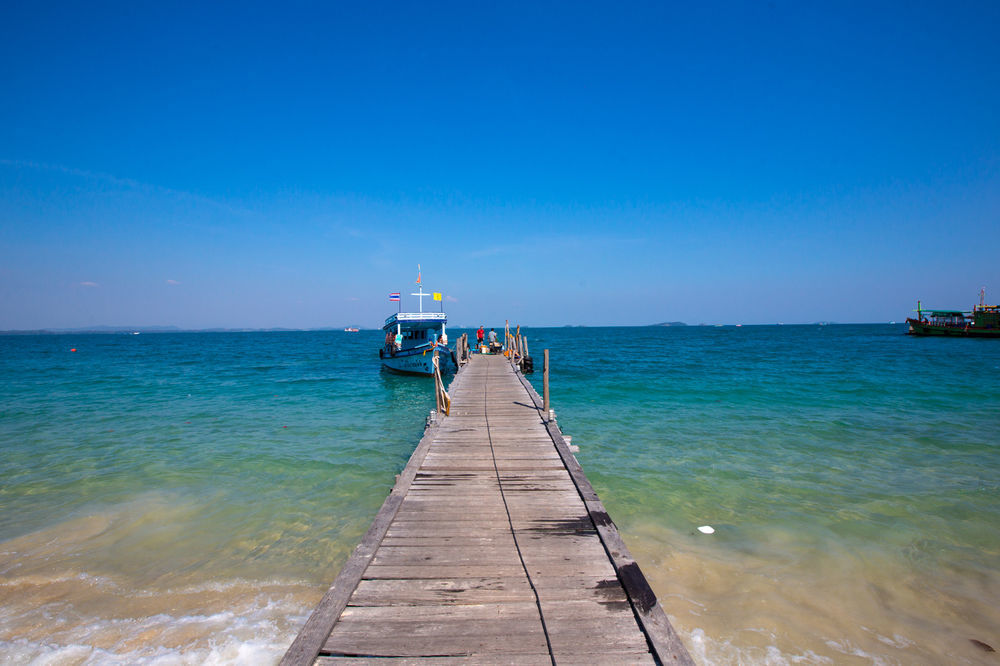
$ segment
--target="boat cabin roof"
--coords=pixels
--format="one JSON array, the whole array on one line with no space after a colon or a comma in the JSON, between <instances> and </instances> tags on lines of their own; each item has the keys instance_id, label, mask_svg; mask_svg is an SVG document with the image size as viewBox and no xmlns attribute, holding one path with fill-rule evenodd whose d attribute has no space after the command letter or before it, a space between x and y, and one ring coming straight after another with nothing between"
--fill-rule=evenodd
<instances>
[{"instance_id":1,"label":"boat cabin roof","mask_svg":"<svg viewBox=\"0 0 1000 666\"><path fill-rule=\"evenodd\" d=\"M925 310L923 314L935 317L961 317L965 315L965 312L961 311L930 310Z\"/></svg>"},{"instance_id":2,"label":"boat cabin roof","mask_svg":"<svg viewBox=\"0 0 1000 666\"><path fill-rule=\"evenodd\" d=\"M402 328L429 328L447 323L447 317L446 313L440 312L430 312L414 313L400 312L392 315L386 319L383 330L395 326L398 322Z\"/></svg>"}]
</instances>

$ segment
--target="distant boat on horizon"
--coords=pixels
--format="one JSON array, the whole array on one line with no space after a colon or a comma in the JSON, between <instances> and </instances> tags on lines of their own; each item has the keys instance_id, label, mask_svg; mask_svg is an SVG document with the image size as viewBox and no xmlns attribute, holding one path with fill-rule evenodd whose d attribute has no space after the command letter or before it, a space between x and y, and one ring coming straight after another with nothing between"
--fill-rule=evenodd
<instances>
[{"instance_id":1,"label":"distant boat on horizon","mask_svg":"<svg viewBox=\"0 0 1000 666\"><path fill-rule=\"evenodd\" d=\"M350 327L346 327L342 330L344 330L344 332L359 332L360 328Z\"/></svg>"}]
</instances>

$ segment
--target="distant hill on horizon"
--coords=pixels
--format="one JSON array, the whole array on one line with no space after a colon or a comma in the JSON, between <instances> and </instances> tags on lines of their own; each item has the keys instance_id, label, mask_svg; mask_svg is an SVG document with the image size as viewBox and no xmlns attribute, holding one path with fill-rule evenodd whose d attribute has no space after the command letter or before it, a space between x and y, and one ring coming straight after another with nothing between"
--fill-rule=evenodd
<instances>
[{"instance_id":1,"label":"distant hill on horizon","mask_svg":"<svg viewBox=\"0 0 1000 666\"><path fill-rule=\"evenodd\" d=\"M688 325L684 322L675 321L671 322L663 322L649 325L651 326L660 327L683 327Z\"/></svg>"}]
</instances>

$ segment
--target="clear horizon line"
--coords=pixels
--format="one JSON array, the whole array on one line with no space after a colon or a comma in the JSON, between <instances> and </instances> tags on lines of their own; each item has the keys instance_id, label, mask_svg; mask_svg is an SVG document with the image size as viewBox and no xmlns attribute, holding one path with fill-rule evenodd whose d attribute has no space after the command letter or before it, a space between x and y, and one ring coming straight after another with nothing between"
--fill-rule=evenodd
<instances>
[{"instance_id":1,"label":"clear horizon line","mask_svg":"<svg viewBox=\"0 0 1000 666\"><path fill-rule=\"evenodd\" d=\"M184 328L172 325L124 326L95 325L91 327L49 327L22 329L0 329L0 335L21 334L68 334L81 333L112 334L138 332L153 333L242 332L307 332L338 331L343 332L347 328L356 328L361 331L379 331L382 327L358 326L287 327L281 326L261 327L220 326L196 328ZM906 322L894 320L880 321L838 322L826 320L803 322L745 323L730 323L700 322L696 324L681 322L642 324L602 324L596 325L586 324L520 325L521 329L528 328L538 329L545 328L666 328L735 327L768 326L857 325L898 325ZM451 328L475 330L476 326L464 326L452 324Z\"/></svg>"}]
</instances>

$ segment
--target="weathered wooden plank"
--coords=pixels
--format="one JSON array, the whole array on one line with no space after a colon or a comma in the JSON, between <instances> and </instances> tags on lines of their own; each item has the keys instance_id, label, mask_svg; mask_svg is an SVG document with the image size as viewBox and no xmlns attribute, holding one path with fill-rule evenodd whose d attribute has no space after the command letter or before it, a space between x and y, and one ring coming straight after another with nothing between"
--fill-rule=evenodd
<instances>
[{"instance_id":1,"label":"weathered wooden plank","mask_svg":"<svg viewBox=\"0 0 1000 666\"><path fill-rule=\"evenodd\" d=\"M526 562L528 573L533 578L537 576L615 576L614 568L608 561L580 561L578 562Z\"/></svg>"},{"instance_id":2,"label":"weathered wooden plank","mask_svg":"<svg viewBox=\"0 0 1000 666\"><path fill-rule=\"evenodd\" d=\"M347 629L339 622L323 646L323 651L329 654L379 656L454 656L470 654L474 652L503 653L533 652L547 649L547 644L551 644L553 650L578 654L592 652L597 654L618 652L633 653L648 649L645 638L636 625L624 629L617 627L603 627L587 622L574 631L549 631L548 636L542 631L540 622L531 625L519 620L471 620L463 622L444 622L423 624L416 622L376 622L369 628Z\"/></svg>"},{"instance_id":3,"label":"weathered wooden plank","mask_svg":"<svg viewBox=\"0 0 1000 666\"><path fill-rule=\"evenodd\" d=\"M391 536L387 533L382 542L382 547L408 547L415 548L438 547L453 547L457 546L466 547L503 545L509 548L515 547L513 535L506 531L498 531L491 535L483 536L472 536L462 533L454 535L429 535L422 533L412 536Z\"/></svg>"},{"instance_id":4,"label":"weathered wooden plank","mask_svg":"<svg viewBox=\"0 0 1000 666\"><path fill-rule=\"evenodd\" d=\"M446 578L452 576L460 578L497 576L512 576L523 575L524 571L518 562L517 566L477 565L430 565L392 566L372 565L363 573L366 579L386 578L403 579L433 579Z\"/></svg>"},{"instance_id":5,"label":"weathered wooden plank","mask_svg":"<svg viewBox=\"0 0 1000 666\"><path fill-rule=\"evenodd\" d=\"M350 601L350 605L360 606L369 605L407 605L478 604L517 601L534 603L535 597L526 577L508 577L476 578L361 580Z\"/></svg>"},{"instance_id":6,"label":"weathered wooden plank","mask_svg":"<svg viewBox=\"0 0 1000 666\"><path fill-rule=\"evenodd\" d=\"M366 623L372 622L385 623L396 622L423 625L438 623L444 621L462 623L473 620L510 620L537 619L539 615L538 605L531 599L530 601L513 601L498 603L464 604L441 604L434 606L424 606L417 610L403 606L349 606L343 611L340 621L344 625L362 629Z\"/></svg>"},{"instance_id":7,"label":"weathered wooden plank","mask_svg":"<svg viewBox=\"0 0 1000 666\"><path fill-rule=\"evenodd\" d=\"M546 489L517 487L503 489L505 497L499 497L500 491L499 486L488 492L480 487L453 486L433 487L411 490L407 497L407 501L425 501L467 499L468 506L476 506L478 502L491 502L503 505L505 499L509 502L513 501L530 502L535 501L539 502L562 501L568 503L572 502L571 489L559 488ZM579 511L582 505L577 495L575 505Z\"/></svg>"},{"instance_id":8,"label":"weathered wooden plank","mask_svg":"<svg viewBox=\"0 0 1000 666\"><path fill-rule=\"evenodd\" d=\"M501 521L506 522L507 514L502 508L486 511L464 512L457 508L451 509L433 510L429 509L400 511L401 520L409 521L438 522L465 522L480 523L486 521Z\"/></svg>"},{"instance_id":9,"label":"weathered wooden plank","mask_svg":"<svg viewBox=\"0 0 1000 666\"><path fill-rule=\"evenodd\" d=\"M469 632L456 635L444 635L416 636L387 632L376 637L356 634L339 635L339 627L335 628L323 649L328 654L399 657L422 657L469 656L479 654L499 654L516 655L528 652L540 653L548 652L548 646L540 626L537 632L529 633L515 632L516 627L496 627L506 633L493 634L482 631L489 628L488 623L483 626L471 628ZM515 663L512 658L508 663Z\"/></svg>"},{"instance_id":10,"label":"weathered wooden plank","mask_svg":"<svg viewBox=\"0 0 1000 666\"><path fill-rule=\"evenodd\" d=\"M496 537L496 535L511 535L509 528L501 524L462 523L449 521L435 523L423 521L400 521L392 524L386 535L388 537L409 537L418 536L433 537L466 536L471 538L484 537Z\"/></svg>"},{"instance_id":11,"label":"weathered wooden plank","mask_svg":"<svg viewBox=\"0 0 1000 666\"><path fill-rule=\"evenodd\" d=\"M575 653L590 652L598 654L621 650L627 652L633 652L648 649L646 637L635 622L630 625L613 625L607 622L580 621L565 624L565 627L546 624L548 631L547 636L554 652L562 651Z\"/></svg>"},{"instance_id":12,"label":"weathered wooden plank","mask_svg":"<svg viewBox=\"0 0 1000 666\"><path fill-rule=\"evenodd\" d=\"M397 566L412 565L417 566L438 565L484 565L489 564L517 566L520 562L517 551L512 543L492 546L464 546L402 547L381 545L372 561L372 566Z\"/></svg>"},{"instance_id":13,"label":"weathered wooden plank","mask_svg":"<svg viewBox=\"0 0 1000 666\"><path fill-rule=\"evenodd\" d=\"M511 664L530 666L550 665L553 660L547 651L543 653L526 654L522 653L509 653L501 655L474 654L469 656L453 657L341 657L320 656L315 663L320 666L382 666L388 664L395 666L453 666L465 664L476 664L484 666L507 666ZM605 662L620 664L624 662Z\"/></svg>"},{"instance_id":14,"label":"weathered wooden plank","mask_svg":"<svg viewBox=\"0 0 1000 666\"><path fill-rule=\"evenodd\" d=\"M546 653L540 654L509 653L501 655L477 654L469 656L455 657L320 657L316 663L320 665L377 666L388 664L395 666L451 666L463 664L476 664L484 666L533 665L552 664L553 657ZM621 651L602 655L558 652L555 656L556 663L560 665L613 666L647 664L656 664L651 654L647 650L639 652L627 652Z\"/></svg>"},{"instance_id":15,"label":"weathered wooden plank","mask_svg":"<svg viewBox=\"0 0 1000 666\"><path fill-rule=\"evenodd\" d=\"M448 515L466 516L481 515L487 517L498 516L506 516L506 506L501 498L495 498L483 499L479 502L474 504L476 510L473 514L467 510L463 511L462 507L457 505L455 496L442 495L438 496L408 496L399 509L406 515L413 513L428 513Z\"/></svg>"},{"instance_id":16,"label":"weathered wooden plank","mask_svg":"<svg viewBox=\"0 0 1000 666\"><path fill-rule=\"evenodd\" d=\"M647 648L631 652L623 650L619 652L610 652L606 654L596 654L592 652L583 653L579 652L567 652L561 649L554 650L553 660L560 666L619 666L626 663L630 666L641 665L652 665L658 663ZM618 645L613 649L618 649Z\"/></svg>"},{"instance_id":17,"label":"weathered wooden plank","mask_svg":"<svg viewBox=\"0 0 1000 666\"><path fill-rule=\"evenodd\" d=\"M410 594L422 596L423 592L404 592L408 590L426 590L429 595L438 590L460 589L469 591L484 590L502 591L506 590L531 591L527 579L522 576L501 577L420 579L366 579L359 583L356 594L364 590L378 589L387 595L393 591L402 596L398 597L384 596L381 601L401 599ZM548 577L540 576L532 580L543 604L549 601L572 601L602 603L628 601L617 579L598 576L566 576ZM375 605L356 603L352 596L351 605Z\"/></svg>"}]
</instances>

